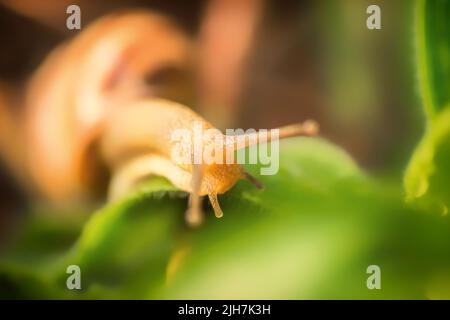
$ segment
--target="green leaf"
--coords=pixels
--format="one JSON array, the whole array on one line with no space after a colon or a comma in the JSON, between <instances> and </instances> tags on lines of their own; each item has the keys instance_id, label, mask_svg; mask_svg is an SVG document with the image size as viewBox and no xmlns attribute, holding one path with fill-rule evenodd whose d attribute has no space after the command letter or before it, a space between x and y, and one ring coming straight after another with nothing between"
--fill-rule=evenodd
<instances>
[{"instance_id":1,"label":"green leaf","mask_svg":"<svg viewBox=\"0 0 450 320\"><path fill-rule=\"evenodd\" d=\"M351 159L340 149L320 139L292 139L281 143L280 170L279 175L262 177L266 190L258 191L248 188L244 182L222 197L225 216L222 220L210 219L205 227L186 237L173 255L171 267L172 272L164 292L164 297L174 299L288 299L371 298L375 299L392 298L424 298L428 284L427 277L434 271L434 265L449 265L447 247L450 242L449 221L405 208L397 191L364 176ZM381 265L383 277L383 290L369 291L366 286L367 275L366 270L370 264ZM251 168L255 174L259 168Z\"/></svg>"},{"instance_id":2,"label":"green leaf","mask_svg":"<svg viewBox=\"0 0 450 320\"><path fill-rule=\"evenodd\" d=\"M177 228L183 225L183 217L186 194L177 190L165 179L155 177L120 201L104 208L93 215L84 228L82 233L75 246L63 263L79 265L83 273L83 282L90 291L103 287L111 289L115 288L119 297L136 298L144 294L150 294L164 281L167 262L176 240ZM61 275L61 279L65 279L67 275ZM95 297L95 292L89 292Z\"/></svg>"},{"instance_id":3,"label":"green leaf","mask_svg":"<svg viewBox=\"0 0 450 320\"><path fill-rule=\"evenodd\" d=\"M407 169L405 176L405 185L407 200L414 203L442 214L447 215L450 204L450 174L448 167L450 160L450 107L437 117L417 148Z\"/></svg>"},{"instance_id":4,"label":"green leaf","mask_svg":"<svg viewBox=\"0 0 450 320\"><path fill-rule=\"evenodd\" d=\"M22 256L31 255L33 261L39 261L34 252L35 246L26 241L20 241L28 244L28 250L21 254L3 257L0 269L0 281L17 290L18 297L36 298L134 298L150 294L159 287L164 280L168 257L174 246L178 227L183 224L184 193L179 192L163 178L154 178L121 200L106 207L93 214L83 228L76 243L58 255L52 255L50 259L45 259L40 263L24 264ZM82 291L69 291L66 287L66 270L69 265L79 265L82 271ZM30 233L26 233L25 238L32 237L36 238L46 236L42 228L36 228ZM35 282L40 282L40 294L32 290ZM61 225L60 233L65 233L66 229ZM52 250L53 243L49 243L47 250ZM0 295L6 295L3 291L0 285ZM40 252L41 257L47 253ZM48 242L53 238L46 238Z\"/></svg>"}]
</instances>

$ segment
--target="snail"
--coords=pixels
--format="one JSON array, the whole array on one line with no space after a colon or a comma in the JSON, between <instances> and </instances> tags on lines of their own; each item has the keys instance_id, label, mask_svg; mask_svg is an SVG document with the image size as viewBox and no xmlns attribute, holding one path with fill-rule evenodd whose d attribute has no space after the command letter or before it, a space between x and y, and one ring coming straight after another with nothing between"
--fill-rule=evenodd
<instances>
[{"instance_id":1,"label":"snail","mask_svg":"<svg viewBox=\"0 0 450 320\"><path fill-rule=\"evenodd\" d=\"M211 150L215 148L217 140L224 142L221 146L225 150L221 154L225 157L228 150L232 152L260 143L258 135L253 133L240 135L224 136L207 121L186 106L166 100L153 98L141 100L126 106L116 108L109 113L101 139L101 151L103 158L109 165L113 173L110 185L110 198L116 198L122 195L138 180L147 175L156 175L165 177L179 189L190 193L189 206L186 216L186 221L191 225L197 225L201 223L203 217L200 204L200 197L207 194L216 216L221 218L223 214L216 195L225 193L241 179L247 179L258 187L262 186L257 179L244 170L243 166L235 161L230 163L225 161L205 163L201 158L198 163L193 160L196 152L193 146L195 126L199 125L206 130L214 130L216 139L211 139L205 135L201 137L203 141L199 153L202 154L205 149ZM301 124L292 125L280 128L277 139L303 135L307 136L316 135L319 127L314 121L309 120ZM172 140L177 132L190 137L179 142L181 146ZM182 156L189 161L179 162L179 152L185 153ZM264 142L268 142L273 138L270 134Z\"/></svg>"},{"instance_id":2,"label":"snail","mask_svg":"<svg viewBox=\"0 0 450 320\"><path fill-rule=\"evenodd\" d=\"M193 46L189 38L165 17L140 11L109 15L94 23L68 43L56 49L44 62L30 81L27 98L27 161L31 178L40 195L54 203L67 203L87 197L93 192L100 167L105 166L110 174L109 199L117 199L141 178L151 175L163 176L181 190L190 194L186 220L192 226L198 225L202 222L201 197L207 195L217 217L223 216L217 197L232 188L239 179L246 179L260 187L258 180L245 171L243 165L236 163L178 163L174 157L173 133L178 131L193 132L195 123L200 123L205 129L214 129L213 125L185 105L174 101L189 100L189 88L177 85L174 89L167 86L161 90L144 82L145 78L156 74L163 68L173 68L188 72L192 63ZM301 135L311 136L317 134L318 126L313 120L305 123L282 127L277 137L268 136L268 140ZM216 130L218 136L224 141L223 148L231 147L232 152L261 142L256 135L247 134L227 137ZM195 159L195 153L191 146L191 141L185 141L181 147L187 159ZM211 147L211 141L206 139L204 147Z\"/></svg>"}]
</instances>

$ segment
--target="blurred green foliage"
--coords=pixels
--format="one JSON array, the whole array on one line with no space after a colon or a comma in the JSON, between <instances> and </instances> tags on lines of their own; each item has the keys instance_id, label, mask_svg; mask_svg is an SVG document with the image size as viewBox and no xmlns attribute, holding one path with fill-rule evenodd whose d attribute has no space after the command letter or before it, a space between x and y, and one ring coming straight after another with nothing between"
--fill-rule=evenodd
<instances>
[{"instance_id":1,"label":"blurred green foliage","mask_svg":"<svg viewBox=\"0 0 450 320\"><path fill-rule=\"evenodd\" d=\"M123 200L98 211L85 223L74 245L69 245L64 241L68 236L67 228L61 227L59 237L67 248L40 260L33 257L33 264L19 257L17 248L11 248L11 256L4 255L0 276L0 292L2 297L41 298L190 298L423 298L449 294L440 278L435 287L435 277L450 267L450 257L447 251L450 244L449 220L445 218L406 208L398 188L383 184L365 176L345 152L321 139L296 138L282 142L280 171L278 175L262 177L266 190L256 190L244 180L220 199L225 215L222 219L216 219L209 207L206 223L199 229L191 230L184 226L183 215L187 199L163 179L151 179ZM66 267L72 264L79 265L82 271L82 291L66 289ZM367 267L372 264L380 265L382 272L382 290L368 290L366 286ZM28 233L45 236L46 224L41 221L30 221ZM62 246L54 230L54 236L48 246ZM255 175L259 167L248 167Z\"/></svg>"},{"instance_id":2,"label":"blurred green foliage","mask_svg":"<svg viewBox=\"0 0 450 320\"><path fill-rule=\"evenodd\" d=\"M208 205L206 222L199 229L190 229L185 226L183 217L187 202L186 194L177 190L164 179L153 177L122 199L99 210L87 219L69 219L56 216L29 216L17 240L2 255L0 266L0 298L105 299L135 298L140 299L168 298L183 299L249 298L290 299L345 299L450 298L450 222L447 214L450 194L448 166L450 162L450 99L448 91L450 87L450 6L449 2L418 0L417 5L417 58L420 85L427 119L427 130L408 167L404 182L409 203L404 203L404 191L398 183L379 181L366 175L344 150L320 138L292 138L280 143L280 170L278 175L261 177L266 189L258 190L242 180L232 190L219 197L225 216L217 220ZM66 287L66 268L73 263L81 267L82 289L70 291ZM369 265L378 265L381 269L381 290L369 290L366 285ZM259 166L248 166L248 170L258 177Z\"/></svg>"},{"instance_id":3,"label":"blurred green foliage","mask_svg":"<svg viewBox=\"0 0 450 320\"><path fill-rule=\"evenodd\" d=\"M448 168L450 161L450 20L450 2L443 0L429 1L421 0L417 2L416 21L417 62L419 82L427 124L425 135L416 150L407 169L404 181L408 200L431 210L447 215L450 202L450 172Z\"/></svg>"}]
</instances>

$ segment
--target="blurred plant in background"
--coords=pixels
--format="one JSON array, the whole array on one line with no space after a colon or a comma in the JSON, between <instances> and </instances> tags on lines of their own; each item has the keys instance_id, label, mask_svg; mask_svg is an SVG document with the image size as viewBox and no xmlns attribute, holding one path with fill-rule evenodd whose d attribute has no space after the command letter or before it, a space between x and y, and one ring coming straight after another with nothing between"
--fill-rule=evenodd
<instances>
[{"instance_id":1,"label":"blurred plant in background","mask_svg":"<svg viewBox=\"0 0 450 320\"><path fill-rule=\"evenodd\" d=\"M450 22L449 18L450 4L445 1L419 1L417 7L417 23L416 28L417 50L417 63L420 89L423 100L424 112L426 120L426 131L410 162L405 178L405 184L408 200L419 202L428 209L436 210L445 216L448 212L450 203L450 191L449 187L450 175L448 168L450 161L450 53Z\"/></svg>"},{"instance_id":2,"label":"blurred plant in background","mask_svg":"<svg viewBox=\"0 0 450 320\"><path fill-rule=\"evenodd\" d=\"M33 205L15 236L3 250L0 268L0 298L74 298L78 299L163 298L190 299L196 298L347 299L450 298L450 222L447 214L449 202L450 54L450 5L446 0L420 1L381 2L384 28L378 33L364 29L366 2L335 1L317 4L285 5L294 12L286 24L281 18L285 13L272 2L265 3L267 12L262 21L271 21L268 28L263 26L251 53L237 106L239 122L252 127L277 125L293 117L317 117L324 125L327 139L294 138L280 143L280 170L277 175L262 177L266 190L256 190L244 181L220 198L226 216L220 220L213 218L212 209L208 208L206 224L192 231L183 224L186 196L163 179L151 178L122 200L99 209L91 215L36 214L39 209ZM417 86L423 101L426 128L425 135L410 160L402 186L400 178L420 133L420 116ZM82 276L82 291L66 289L67 265L80 265ZM378 265L381 269L381 290L369 290L366 285L368 265ZM257 174L258 168L249 166L248 171ZM311 34L321 38L321 42L311 39ZM418 73L418 87L415 83L414 72ZM302 51L302 60L294 55ZM275 40L280 33L285 38Z\"/></svg>"}]
</instances>

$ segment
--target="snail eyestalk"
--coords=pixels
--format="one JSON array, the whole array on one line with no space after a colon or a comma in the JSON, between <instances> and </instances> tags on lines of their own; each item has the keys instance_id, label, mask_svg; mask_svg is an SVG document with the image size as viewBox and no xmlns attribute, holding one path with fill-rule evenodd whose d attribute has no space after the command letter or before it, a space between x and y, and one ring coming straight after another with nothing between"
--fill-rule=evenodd
<instances>
[{"instance_id":1,"label":"snail eyestalk","mask_svg":"<svg viewBox=\"0 0 450 320\"><path fill-rule=\"evenodd\" d=\"M218 219L219 218L223 217L223 212L220 206L217 198L217 194L211 193L209 193L208 196L211 204L214 210L215 215Z\"/></svg>"}]
</instances>

